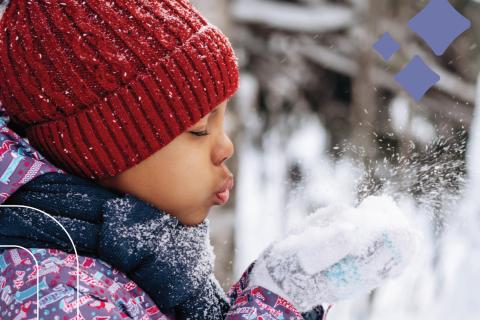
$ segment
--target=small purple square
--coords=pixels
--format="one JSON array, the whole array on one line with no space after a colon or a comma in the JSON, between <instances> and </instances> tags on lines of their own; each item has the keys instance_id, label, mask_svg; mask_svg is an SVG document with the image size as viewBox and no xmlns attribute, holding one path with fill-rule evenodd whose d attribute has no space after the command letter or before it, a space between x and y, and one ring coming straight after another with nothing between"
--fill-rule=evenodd
<instances>
[{"instance_id":1,"label":"small purple square","mask_svg":"<svg viewBox=\"0 0 480 320\"><path fill-rule=\"evenodd\" d=\"M397 74L395 76L395 80L418 102L432 86L436 84L440 80L440 76L436 73L424 62L422 58L417 55L415 55L413 59Z\"/></svg>"},{"instance_id":2,"label":"small purple square","mask_svg":"<svg viewBox=\"0 0 480 320\"><path fill-rule=\"evenodd\" d=\"M471 26L471 22L452 7L448 0L431 0L419 13L408 22L408 26L420 37L425 41L437 56L441 56L454 40Z\"/></svg>"},{"instance_id":3,"label":"small purple square","mask_svg":"<svg viewBox=\"0 0 480 320\"><path fill-rule=\"evenodd\" d=\"M388 61L393 55L395 53L400 49L400 45L392 38L388 32L385 32L381 38L372 46L375 51L386 61Z\"/></svg>"}]
</instances>

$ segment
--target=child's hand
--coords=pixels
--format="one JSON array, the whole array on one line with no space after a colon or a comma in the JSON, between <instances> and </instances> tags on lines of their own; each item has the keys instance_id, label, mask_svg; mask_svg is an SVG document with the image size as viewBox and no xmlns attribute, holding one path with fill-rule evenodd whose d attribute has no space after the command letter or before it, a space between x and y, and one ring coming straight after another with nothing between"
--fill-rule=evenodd
<instances>
[{"instance_id":1,"label":"child's hand","mask_svg":"<svg viewBox=\"0 0 480 320\"><path fill-rule=\"evenodd\" d=\"M386 279L399 275L413 258L419 245L420 236L410 225L393 200L387 197L369 197L363 201L358 208L349 208L345 206L332 206L318 211L307 218L302 232L300 227L287 238L270 246L257 260L251 274L249 286L261 286L282 296L295 305L302 313L322 303L330 303L343 299L349 298L358 293L365 293L381 285Z\"/></svg>"}]
</instances>

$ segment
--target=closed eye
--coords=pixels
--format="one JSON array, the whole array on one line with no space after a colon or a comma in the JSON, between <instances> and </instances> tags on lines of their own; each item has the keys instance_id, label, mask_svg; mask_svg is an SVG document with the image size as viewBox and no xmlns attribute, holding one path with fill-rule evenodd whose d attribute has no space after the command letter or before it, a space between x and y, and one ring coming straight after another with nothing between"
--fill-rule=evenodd
<instances>
[{"instance_id":1,"label":"closed eye","mask_svg":"<svg viewBox=\"0 0 480 320\"><path fill-rule=\"evenodd\" d=\"M190 133L196 136L205 136L209 134L210 133L206 130L202 130L204 131L190 131Z\"/></svg>"}]
</instances>

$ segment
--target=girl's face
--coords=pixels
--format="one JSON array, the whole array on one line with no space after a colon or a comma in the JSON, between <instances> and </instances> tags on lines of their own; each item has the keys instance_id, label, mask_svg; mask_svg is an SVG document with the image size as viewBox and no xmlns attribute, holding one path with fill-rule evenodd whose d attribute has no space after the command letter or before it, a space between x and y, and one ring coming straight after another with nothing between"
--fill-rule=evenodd
<instances>
[{"instance_id":1,"label":"girl's face","mask_svg":"<svg viewBox=\"0 0 480 320\"><path fill-rule=\"evenodd\" d=\"M137 165L116 176L97 181L102 185L122 192L131 194L178 218L184 224L191 225L201 223L207 216L210 209L213 205L224 205L228 199L229 192L224 190L233 188L233 176L224 162L234 154L234 147L231 140L226 134L223 127L224 117L227 101L225 101L189 129L175 138L167 145Z\"/></svg>"}]
</instances>

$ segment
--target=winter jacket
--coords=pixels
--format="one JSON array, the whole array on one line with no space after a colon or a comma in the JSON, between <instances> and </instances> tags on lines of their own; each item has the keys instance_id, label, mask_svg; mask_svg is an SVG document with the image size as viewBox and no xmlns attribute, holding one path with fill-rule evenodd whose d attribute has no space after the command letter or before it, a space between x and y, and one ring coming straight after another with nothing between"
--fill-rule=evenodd
<instances>
[{"instance_id":1,"label":"winter jacket","mask_svg":"<svg viewBox=\"0 0 480 320\"><path fill-rule=\"evenodd\" d=\"M178 313L191 318L199 318L195 315L205 312L214 315L218 318L228 310L228 303L218 284L209 277L213 271L213 261L208 240L208 228L207 221L195 227L181 225L176 218L133 196L113 193L88 180L68 174L48 173L34 179L16 191L4 204L9 205L17 205L28 206L23 208L3 208L0 217L0 239L2 243L14 244L29 248L53 248L72 253L73 246L67 235L59 225L43 212L47 213L53 217L66 229L79 254L98 258L116 267L147 292L161 310ZM210 296L206 302L197 297ZM27 207L32 207L42 211L33 210Z\"/></svg>"},{"instance_id":2,"label":"winter jacket","mask_svg":"<svg viewBox=\"0 0 480 320\"><path fill-rule=\"evenodd\" d=\"M72 246L63 230L42 212L47 212L61 223L69 233L78 253L84 256L98 257L105 262L118 268L124 278L132 280L145 291L162 313L180 319L223 319L229 311L232 318L238 314L230 312L246 312L245 302L259 305L248 312L256 312L269 306L260 300L249 300L235 299L242 307L231 310L232 302L224 293L213 276L212 255L206 250L208 238L207 221L194 228L180 225L175 218L138 199L131 195L119 195L102 188L90 181L71 175L55 173L49 173L38 177L17 190L4 204L29 206L24 208L2 208L0 216L0 243L13 244L26 248L35 248L56 249L72 253ZM276 306L271 309L272 314L285 317L278 308L286 308L294 318L300 314L283 299L278 305L277 296L272 293L260 293L267 290L252 287L253 293L259 293ZM236 290L235 294L242 298L246 282L240 290ZM106 270L93 270L88 271L104 275ZM33 210L27 207L32 207L42 211ZM62 252L64 260L67 253ZM47 261L51 260L47 254Z\"/></svg>"},{"instance_id":3,"label":"winter jacket","mask_svg":"<svg viewBox=\"0 0 480 320\"><path fill-rule=\"evenodd\" d=\"M13 193L20 187L36 177L49 172L57 172L62 173L63 171L50 164L46 159L29 145L27 141L22 138L7 125L10 119L0 103L0 205Z\"/></svg>"},{"instance_id":4,"label":"winter jacket","mask_svg":"<svg viewBox=\"0 0 480 320\"><path fill-rule=\"evenodd\" d=\"M95 320L136 319L184 319L162 312L145 292L123 274L101 260L80 256L77 270L75 255L52 249L25 249L20 248L6 250L0 257L0 319L8 320L35 319L39 315L38 319L91 319ZM249 267L238 283L233 286L228 295L231 307L226 316L227 320L260 319L283 320L296 319L322 319L323 310L313 311L303 317L286 300L261 287L247 288ZM213 319L207 313L203 319ZM77 274L79 278L79 286L76 282ZM38 301L36 286L38 285Z\"/></svg>"},{"instance_id":5,"label":"winter jacket","mask_svg":"<svg viewBox=\"0 0 480 320\"><path fill-rule=\"evenodd\" d=\"M5 117L0 126L0 141L9 141L0 162L0 173L4 178L8 174L16 179L1 180L3 190L8 190L1 199L7 204L27 205L44 211L55 216L70 233L73 241L81 254L79 273L76 272L74 255L68 253L72 248L64 232L43 214L32 209L0 208L0 245L14 245L24 247L6 250L0 256L0 319L24 319L34 317L37 305L46 319L70 319L76 315L76 286L72 281L79 274L79 317L85 319L129 318L136 319L184 319L203 311L203 319L214 319L219 318L201 307L215 300L216 310L226 314L227 319L242 319L256 315L268 319L301 319L301 315L287 301L263 288L245 288L248 281L248 270L225 298L210 269L202 270L209 274L207 284L196 288L195 295L188 300L185 296L198 279L181 276L168 276L179 270L188 274L190 260L184 260L174 266L164 262L176 261L167 255L174 253L166 249L162 261L154 254L139 255L138 245L153 239L128 238L128 228L139 223L139 219L153 219L157 226L168 224L176 230L186 228L164 215L156 220L152 218L153 207L129 195L122 198L85 180L67 174L53 166L14 132L4 125L9 119ZM321 319L324 310L321 307L303 316L307 319ZM35 278L38 273L40 300L36 305ZM123 218L120 224L114 217L123 205ZM21 156L16 166L8 165L6 160ZM46 184L53 193L44 193ZM113 255L119 251L125 251L125 255ZM22 164L27 168L22 170L18 164ZM141 289L137 283L142 283Z\"/></svg>"}]
</instances>

